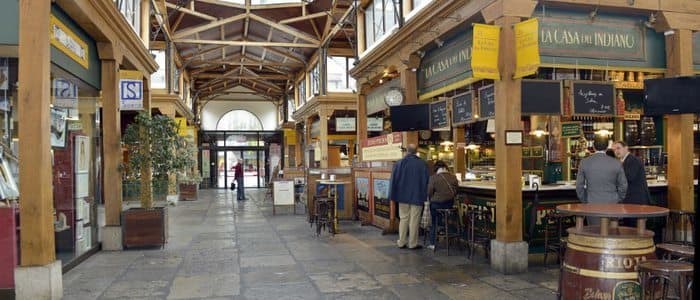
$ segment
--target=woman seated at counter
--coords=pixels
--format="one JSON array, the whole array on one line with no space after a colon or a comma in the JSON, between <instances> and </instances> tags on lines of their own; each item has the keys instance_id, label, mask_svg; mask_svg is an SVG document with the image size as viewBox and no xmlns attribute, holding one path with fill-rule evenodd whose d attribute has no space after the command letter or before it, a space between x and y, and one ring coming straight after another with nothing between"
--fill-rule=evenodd
<instances>
[{"instance_id":1,"label":"woman seated at counter","mask_svg":"<svg viewBox=\"0 0 700 300\"><path fill-rule=\"evenodd\" d=\"M436 228L439 223L437 212L437 209L441 209L452 208L454 204L454 200L458 187L458 181L455 175L450 173L445 162L439 160L433 165L436 173L429 178L428 189L428 196L430 203L430 214L431 218L430 237L430 244L427 248L432 250L435 248L436 238Z\"/></svg>"}]
</instances>

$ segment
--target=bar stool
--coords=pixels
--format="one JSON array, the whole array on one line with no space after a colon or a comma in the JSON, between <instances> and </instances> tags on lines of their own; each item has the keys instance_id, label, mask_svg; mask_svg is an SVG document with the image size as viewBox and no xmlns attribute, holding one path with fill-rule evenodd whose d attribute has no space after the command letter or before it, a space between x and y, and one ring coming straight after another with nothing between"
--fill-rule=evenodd
<instances>
[{"instance_id":1,"label":"bar stool","mask_svg":"<svg viewBox=\"0 0 700 300\"><path fill-rule=\"evenodd\" d=\"M490 251L490 242L494 237L489 227L490 221L492 215L490 210L469 209L466 214L467 218L466 225L469 227L467 228L468 240L467 244L470 250L469 257L470 261L472 259L474 251L477 246L481 246L485 251L485 257L488 258Z\"/></svg>"},{"instance_id":2,"label":"bar stool","mask_svg":"<svg viewBox=\"0 0 700 300\"><path fill-rule=\"evenodd\" d=\"M315 196L314 206L315 212L313 219L316 226L316 235L320 236L322 230L328 228L329 232L334 233L332 229L333 227L333 220L334 202L332 198L327 197Z\"/></svg>"},{"instance_id":3,"label":"bar stool","mask_svg":"<svg viewBox=\"0 0 700 300\"><path fill-rule=\"evenodd\" d=\"M662 252L662 258L669 259L692 260L694 257L694 242L689 237L689 231L691 235L695 230L695 212L676 210L671 210L667 222L666 232L669 233L670 237L666 236L664 243L657 244L657 248Z\"/></svg>"},{"instance_id":4,"label":"bar stool","mask_svg":"<svg viewBox=\"0 0 700 300\"><path fill-rule=\"evenodd\" d=\"M437 216L436 220L432 220L431 226L436 226L436 237L435 248L433 248L433 252L435 252L440 239L446 239L447 255L449 256L450 239L460 238L462 234L462 229L459 223L457 208L452 208L440 209L436 209ZM440 230L439 229L441 225L443 226L444 231ZM439 220L442 220L442 224L439 223ZM452 227L452 230L449 228Z\"/></svg>"},{"instance_id":5,"label":"bar stool","mask_svg":"<svg viewBox=\"0 0 700 300\"><path fill-rule=\"evenodd\" d=\"M675 292L675 297L670 298L683 300L688 299L692 299L692 287L693 265L687 262L667 260L651 260L638 263L639 279L641 286L642 299L657 299L657 286L661 285L662 290L661 299L669 299L669 285Z\"/></svg>"},{"instance_id":6,"label":"bar stool","mask_svg":"<svg viewBox=\"0 0 700 300\"><path fill-rule=\"evenodd\" d=\"M557 261L561 264L566 247L567 239L564 235L564 224L568 221L572 221L570 216L557 212L550 212L544 217L543 221L545 225L544 236L544 260L543 264L546 265L547 261L547 255L551 252L557 255Z\"/></svg>"}]
</instances>

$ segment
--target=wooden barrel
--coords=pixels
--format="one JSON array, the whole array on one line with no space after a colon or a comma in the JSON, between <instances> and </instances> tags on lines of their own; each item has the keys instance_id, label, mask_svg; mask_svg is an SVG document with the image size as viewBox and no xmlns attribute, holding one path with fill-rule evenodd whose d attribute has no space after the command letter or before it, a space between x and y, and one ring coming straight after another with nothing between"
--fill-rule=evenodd
<instances>
[{"instance_id":1,"label":"wooden barrel","mask_svg":"<svg viewBox=\"0 0 700 300\"><path fill-rule=\"evenodd\" d=\"M653 240L653 232L647 230L644 235L639 235L636 228L622 227L612 230L608 236L599 236L599 226L587 226L580 232L573 228L569 229L567 248L562 268L561 283L562 299L597 299L604 300L627 299L641 299L641 290L638 280L637 265L642 261L655 259L655 248Z\"/></svg>"}]
</instances>

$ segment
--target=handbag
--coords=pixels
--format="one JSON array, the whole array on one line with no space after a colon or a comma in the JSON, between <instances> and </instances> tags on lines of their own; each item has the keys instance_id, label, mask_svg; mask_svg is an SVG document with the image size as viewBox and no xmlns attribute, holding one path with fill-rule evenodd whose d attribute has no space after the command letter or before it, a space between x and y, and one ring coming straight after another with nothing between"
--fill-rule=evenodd
<instances>
[{"instance_id":1,"label":"handbag","mask_svg":"<svg viewBox=\"0 0 700 300\"><path fill-rule=\"evenodd\" d=\"M230 190L234 190L236 189L236 185L235 181L232 181L230 185Z\"/></svg>"},{"instance_id":2,"label":"handbag","mask_svg":"<svg viewBox=\"0 0 700 300\"><path fill-rule=\"evenodd\" d=\"M430 208L430 203L429 201L425 201L423 209L422 218L421 217L420 227L424 229L428 229L431 225L432 219L431 221Z\"/></svg>"},{"instance_id":3,"label":"handbag","mask_svg":"<svg viewBox=\"0 0 700 300\"><path fill-rule=\"evenodd\" d=\"M454 199L456 195L456 191L452 186L444 177L441 173L440 176L447 185L449 188L451 192L452 198Z\"/></svg>"}]
</instances>

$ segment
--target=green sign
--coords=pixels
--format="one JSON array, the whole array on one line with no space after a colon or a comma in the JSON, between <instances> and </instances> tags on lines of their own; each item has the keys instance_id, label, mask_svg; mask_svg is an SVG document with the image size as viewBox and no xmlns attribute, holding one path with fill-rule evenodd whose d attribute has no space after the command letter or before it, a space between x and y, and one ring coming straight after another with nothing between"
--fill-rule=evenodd
<instances>
[{"instance_id":1,"label":"green sign","mask_svg":"<svg viewBox=\"0 0 700 300\"><path fill-rule=\"evenodd\" d=\"M420 64L420 68L417 75L419 93L423 94L462 80L471 77L472 32L470 28L469 30L459 34L445 42L442 47L436 47L428 51L422 59Z\"/></svg>"},{"instance_id":2,"label":"green sign","mask_svg":"<svg viewBox=\"0 0 700 300\"><path fill-rule=\"evenodd\" d=\"M581 122L563 122L561 123L562 127L562 132L561 136L564 137L577 137L581 135Z\"/></svg>"},{"instance_id":3,"label":"green sign","mask_svg":"<svg viewBox=\"0 0 700 300\"><path fill-rule=\"evenodd\" d=\"M696 32L694 33L693 34L693 62L696 66L696 69L700 69L700 32Z\"/></svg>"},{"instance_id":4,"label":"green sign","mask_svg":"<svg viewBox=\"0 0 700 300\"><path fill-rule=\"evenodd\" d=\"M635 281L622 281L617 283L613 291L613 300L633 300L642 299L641 288L639 283Z\"/></svg>"},{"instance_id":5,"label":"green sign","mask_svg":"<svg viewBox=\"0 0 700 300\"><path fill-rule=\"evenodd\" d=\"M646 60L645 51L645 37L640 24L629 20L596 20L592 22L588 19L549 17L544 18L540 17L540 26L539 43L541 55L584 58L642 61Z\"/></svg>"}]
</instances>

